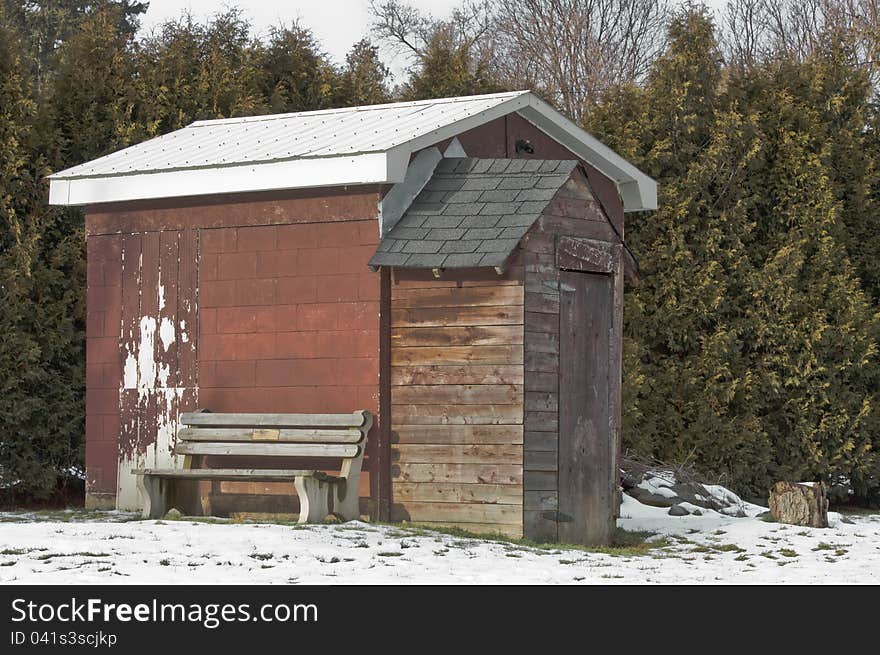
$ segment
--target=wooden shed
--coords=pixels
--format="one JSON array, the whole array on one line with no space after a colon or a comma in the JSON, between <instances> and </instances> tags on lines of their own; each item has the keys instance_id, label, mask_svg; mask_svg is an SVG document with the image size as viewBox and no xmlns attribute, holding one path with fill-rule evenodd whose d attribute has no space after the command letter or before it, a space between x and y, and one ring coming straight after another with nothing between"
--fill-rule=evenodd
<instances>
[{"instance_id":1,"label":"wooden shed","mask_svg":"<svg viewBox=\"0 0 880 655\"><path fill-rule=\"evenodd\" d=\"M528 91L314 112L205 121L51 176L50 203L85 206L88 265L86 505L134 509L139 502L131 470L145 466L174 466L173 446L180 413L200 409L229 412L347 412L365 408L375 414L361 487L362 511L372 517L571 542L598 543L609 538L616 507L623 277L635 271L624 242L624 212L656 208L656 183ZM294 492L288 484L227 482L216 485L216 509L276 507Z\"/></svg>"}]
</instances>

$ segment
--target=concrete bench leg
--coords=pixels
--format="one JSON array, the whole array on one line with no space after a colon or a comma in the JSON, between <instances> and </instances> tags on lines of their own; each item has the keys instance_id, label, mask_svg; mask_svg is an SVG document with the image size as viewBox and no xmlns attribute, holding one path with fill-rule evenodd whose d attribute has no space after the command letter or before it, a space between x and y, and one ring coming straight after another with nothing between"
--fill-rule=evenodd
<instances>
[{"instance_id":1,"label":"concrete bench leg","mask_svg":"<svg viewBox=\"0 0 880 655\"><path fill-rule=\"evenodd\" d=\"M143 505L143 510L142 517L146 519L158 519L163 517L168 511L168 502L169 480L141 474L137 476L137 486L141 494Z\"/></svg>"},{"instance_id":2,"label":"concrete bench leg","mask_svg":"<svg viewBox=\"0 0 880 655\"><path fill-rule=\"evenodd\" d=\"M345 521L356 520L360 517L358 489L356 485L356 480L341 479L335 485L334 512L343 518Z\"/></svg>"},{"instance_id":3,"label":"concrete bench leg","mask_svg":"<svg viewBox=\"0 0 880 655\"><path fill-rule=\"evenodd\" d=\"M331 497L332 485L329 481L310 476L300 476L295 478L295 487L300 500L300 511L298 523L313 523L322 522L331 511L332 503Z\"/></svg>"}]
</instances>

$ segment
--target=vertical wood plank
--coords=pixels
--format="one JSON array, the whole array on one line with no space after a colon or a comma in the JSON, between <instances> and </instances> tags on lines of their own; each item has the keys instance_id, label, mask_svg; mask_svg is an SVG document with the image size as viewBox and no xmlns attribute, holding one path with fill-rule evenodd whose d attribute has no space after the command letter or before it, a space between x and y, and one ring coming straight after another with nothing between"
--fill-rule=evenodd
<instances>
[{"instance_id":1,"label":"vertical wood plank","mask_svg":"<svg viewBox=\"0 0 880 655\"><path fill-rule=\"evenodd\" d=\"M609 542L613 531L612 485L616 478L613 468L616 448L611 431L609 387L612 351L610 341L612 328L614 276L566 271L562 271L560 277L560 381L559 404L559 493L558 533L560 541L572 543L600 544Z\"/></svg>"},{"instance_id":2,"label":"vertical wood plank","mask_svg":"<svg viewBox=\"0 0 880 655\"><path fill-rule=\"evenodd\" d=\"M376 455L375 475L371 476L371 481L375 479L376 489L373 497L377 498L376 513L380 521L389 521L391 514L393 488L391 482L391 427L392 423L391 348L392 305L391 292L391 274L387 267L383 267L380 272L379 363L379 410L378 425L374 429L377 435L375 451Z\"/></svg>"},{"instance_id":3,"label":"vertical wood plank","mask_svg":"<svg viewBox=\"0 0 880 655\"><path fill-rule=\"evenodd\" d=\"M138 355L140 339L140 280L142 253L142 237L137 234L128 234L122 238L122 291L120 337L120 347L123 360L123 373L120 389L120 431L118 449L117 488L117 506L122 507L137 503L136 490L131 482L130 470L144 464L139 456L140 450L138 403Z\"/></svg>"}]
</instances>

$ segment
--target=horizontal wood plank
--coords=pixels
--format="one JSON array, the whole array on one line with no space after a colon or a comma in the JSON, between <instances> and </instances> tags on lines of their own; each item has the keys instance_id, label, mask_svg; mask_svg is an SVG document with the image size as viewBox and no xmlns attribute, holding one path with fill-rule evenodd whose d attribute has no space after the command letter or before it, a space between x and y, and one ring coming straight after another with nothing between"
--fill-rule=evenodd
<instances>
[{"instance_id":1,"label":"horizontal wood plank","mask_svg":"<svg viewBox=\"0 0 880 655\"><path fill-rule=\"evenodd\" d=\"M527 471L558 471L558 453L551 451L526 451L524 455L524 469Z\"/></svg>"},{"instance_id":2,"label":"horizontal wood plank","mask_svg":"<svg viewBox=\"0 0 880 655\"><path fill-rule=\"evenodd\" d=\"M524 474L524 488L530 491L558 491L558 480L556 471L526 471Z\"/></svg>"},{"instance_id":3,"label":"horizontal wood plank","mask_svg":"<svg viewBox=\"0 0 880 655\"><path fill-rule=\"evenodd\" d=\"M420 425L430 425L467 424L480 425L503 424L519 424L523 422L523 410L521 405L468 405L448 404L426 405L398 404L392 403L392 414L395 424Z\"/></svg>"},{"instance_id":4,"label":"horizontal wood plank","mask_svg":"<svg viewBox=\"0 0 880 655\"><path fill-rule=\"evenodd\" d=\"M526 311L524 320L525 330L529 332L539 332L551 334L558 334L559 330L559 319L558 315L550 313L545 313Z\"/></svg>"},{"instance_id":5,"label":"horizontal wood plank","mask_svg":"<svg viewBox=\"0 0 880 655\"><path fill-rule=\"evenodd\" d=\"M149 469L132 471L132 473L142 472L143 474L166 478L182 478L212 480L222 480L233 481L237 480L254 481L290 481L299 476L327 476L319 471L311 470L261 469L228 469L213 468L209 469Z\"/></svg>"},{"instance_id":6,"label":"horizontal wood plank","mask_svg":"<svg viewBox=\"0 0 880 655\"><path fill-rule=\"evenodd\" d=\"M556 393L558 390L558 375L554 372L529 371L528 375L524 381L524 388L526 392L537 392Z\"/></svg>"},{"instance_id":7,"label":"horizontal wood plank","mask_svg":"<svg viewBox=\"0 0 880 655\"><path fill-rule=\"evenodd\" d=\"M525 395L525 410L528 412L536 411L541 412L558 412L558 396L556 392L549 393L529 391Z\"/></svg>"},{"instance_id":8,"label":"horizontal wood plank","mask_svg":"<svg viewBox=\"0 0 880 655\"><path fill-rule=\"evenodd\" d=\"M510 345L521 344L525 341L522 325L497 325L491 326L422 327L400 328L392 328L391 338L392 348L412 346L470 346L493 345Z\"/></svg>"},{"instance_id":9,"label":"horizontal wood plank","mask_svg":"<svg viewBox=\"0 0 880 655\"><path fill-rule=\"evenodd\" d=\"M524 366L526 371L546 372L555 374L559 368L559 356L555 353L547 353L528 351L525 354L525 362Z\"/></svg>"},{"instance_id":10,"label":"horizontal wood plank","mask_svg":"<svg viewBox=\"0 0 880 655\"><path fill-rule=\"evenodd\" d=\"M435 327L513 325L522 325L524 318L523 305L466 306L457 308L453 311L448 308L431 308L409 309L399 308L394 304L391 314L392 328L421 327L437 326Z\"/></svg>"},{"instance_id":11,"label":"horizontal wood plank","mask_svg":"<svg viewBox=\"0 0 880 655\"><path fill-rule=\"evenodd\" d=\"M523 505L523 494L520 486L513 485L479 484L434 483L423 482L419 483L401 482L394 482L392 486L392 493L395 500L402 503L413 502L477 503L484 503L514 505Z\"/></svg>"},{"instance_id":12,"label":"horizontal wood plank","mask_svg":"<svg viewBox=\"0 0 880 655\"><path fill-rule=\"evenodd\" d=\"M523 444L523 425L403 425L395 424L392 430L391 442L401 444Z\"/></svg>"},{"instance_id":13,"label":"horizontal wood plank","mask_svg":"<svg viewBox=\"0 0 880 655\"><path fill-rule=\"evenodd\" d=\"M525 348L527 352L544 353L549 353L558 354L559 350L559 339L557 334L544 333L538 332L525 332L524 337Z\"/></svg>"},{"instance_id":14,"label":"horizontal wood plank","mask_svg":"<svg viewBox=\"0 0 880 655\"><path fill-rule=\"evenodd\" d=\"M540 293L530 292L525 295L524 307L526 311L532 313L544 313L558 316L560 309L559 295L552 293Z\"/></svg>"},{"instance_id":15,"label":"horizontal wood plank","mask_svg":"<svg viewBox=\"0 0 880 655\"><path fill-rule=\"evenodd\" d=\"M483 464L422 464L396 463L392 466L392 479L401 482L437 482L479 484L498 484L521 485L523 481L523 470L521 465Z\"/></svg>"},{"instance_id":16,"label":"horizontal wood plank","mask_svg":"<svg viewBox=\"0 0 880 655\"><path fill-rule=\"evenodd\" d=\"M558 493L555 491L525 491L523 495L523 506L525 510L558 510Z\"/></svg>"},{"instance_id":17,"label":"horizontal wood plank","mask_svg":"<svg viewBox=\"0 0 880 655\"><path fill-rule=\"evenodd\" d=\"M521 385L509 385L491 384L469 385L437 384L435 385L420 385L398 386L392 387L392 404L429 404L492 405L496 404L513 405L523 405L523 389Z\"/></svg>"},{"instance_id":18,"label":"horizontal wood plank","mask_svg":"<svg viewBox=\"0 0 880 655\"><path fill-rule=\"evenodd\" d=\"M483 306L506 306L523 304L523 287L515 285L504 286L407 289L392 288L392 302L397 309L410 308L444 307L449 308Z\"/></svg>"},{"instance_id":19,"label":"horizontal wood plank","mask_svg":"<svg viewBox=\"0 0 880 655\"><path fill-rule=\"evenodd\" d=\"M523 461L523 450L521 445L507 444L475 445L393 444L392 449L392 461L411 463L463 463L488 464L492 463L521 465Z\"/></svg>"},{"instance_id":20,"label":"horizontal wood plank","mask_svg":"<svg viewBox=\"0 0 880 655\"><path fill-rule=\"evenodd\" d=\"M396 347L392 349L391 358L391 366L422 365L457 365L473 363L483 365L499 364L504 365L523 364L523 345L504 345L502 346L460 346L438 347Z\"/></svg>"},{"instance_id":21,"label":"horizontal wood plank","mask_svg":"<svg viewBox=\"0 0 880 655\"><path fill-rule=\"evenodd\" d=\"M364 439L363 431L356 429L345 430L333 429L291 429L190 427L179 429L178 434L178 441L229 441L260 442L264 441L275 442L317 443L357 443Z\"/></svg>"},{"instance_id":22,"label":"horizontal wood plank","mask_svg":"<svg viewBox=\"0 0 880 655\"><path fill-rule=\"evenodd\" d=\"M409 502L394 502L391 509L391 521L409 521L413 522L430 521L453 521L461 523L501 524L512 525L520 524L522 519L522 505L508 505L476 503L455 504L451 503Z\"/></svg>"},{"instance_id":23,"label":"horizontal wood plank","mask_svg":"<svg viewBox=\"0 0 880 655\"><path fill-rule=\"evenodd\" d=\"M533 451L548 451L557 452L558 448L558 435L554 432L539 432L529 431L524 434L524 443L526 450Z\"/></svg>"},{"instance_id":24,"label":"horizontal wood plank","mask_svg":"<svg viewBox=\"0 0 880 655\"><path fill-rule=\"evenodd\" d=\"M360 451L360 446L353 444L309 444L287 443L207 442L180 442L175 448L175 453L184 455L247 456L271 456L349 458L356 457Z\"/></svg>"},{"instance_id":25,"label":"horizontal wood plank","mask_svg":"<svg viewBox=\"0 0 880 655\"><path fill-rule=\"evenodd\" d=\"M391 371L391 385L416 385L429 384L440 385L447 384L451 385L470 384L486 385L493 384L505 384L522 385L524 380L523 365L469 365L428 365L392 366Z\"/></svg>"},{"instance_id":26,"label":"horizontal wood plank","mask_svg":"<svg viewBox=\"0 0 880 655\"><path fill-rule=\"evenodd\" d=\"M236 427L297 428L302 427L310 428L319 427L362 427L370 420L370 412L358 411L350 414L280 414L226 413L201 412L181 414L180 424L195 426Z\"/></svg>"},{"instance_id":27,"label":"horizontal wood plank","mask_svg":"<svg viewBox=\"0 0 880 655\"><path fill-rule=\"evenodd\" d=\"M540 432L558 432L558 413L554 412L536 412L532 411L526 413L524 424L526 430Z\"/></svg>"}]
</instances>

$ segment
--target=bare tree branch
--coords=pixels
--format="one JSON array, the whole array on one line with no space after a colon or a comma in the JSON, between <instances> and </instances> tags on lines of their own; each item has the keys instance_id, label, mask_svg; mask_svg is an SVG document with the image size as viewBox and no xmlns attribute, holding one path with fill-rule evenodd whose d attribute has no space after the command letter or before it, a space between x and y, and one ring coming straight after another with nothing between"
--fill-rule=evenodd
<instances>
[{"instance_id":1,"label":"bare tree branch","mask_svg":"<svg viewBox=\"0 0 880 655\"><path fill-rule=\"evenodd\" d=\"M668 0L493 0L493 28L494 70L507 86L533 88L547 95L575 120L580 121L593 105L599 101L606 90L615 85L641 79L664 44L669 5Z\"/></svg>"}]
</instances>

